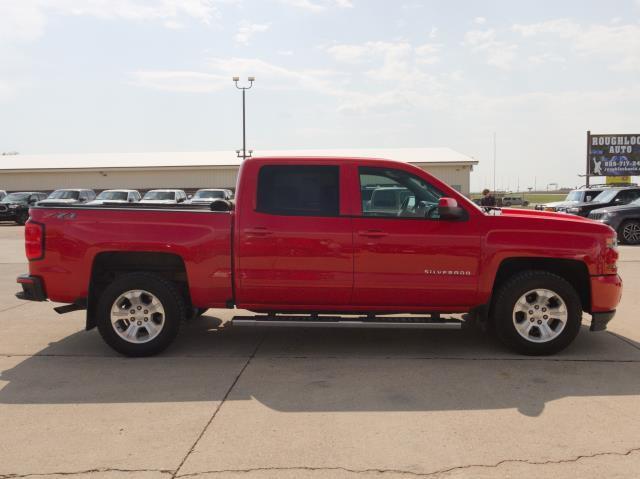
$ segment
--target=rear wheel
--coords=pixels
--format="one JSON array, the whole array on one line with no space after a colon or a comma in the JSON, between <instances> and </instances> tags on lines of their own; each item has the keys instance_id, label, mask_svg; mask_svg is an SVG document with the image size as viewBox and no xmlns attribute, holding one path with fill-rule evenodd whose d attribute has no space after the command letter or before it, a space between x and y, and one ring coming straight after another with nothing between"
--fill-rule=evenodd
<instances>
[{"instance_id":1,"label":"rear wheel","mask_svg":"<svg viewBox=\"0 0 640 479\"><path fill-rule=\"evenodd\" d=\"M557 275L542 271L527 271L515 275L501 286L496 295L493 310L496 332L501 341L517 352L528 355L548 355L564 350L575 338L580 330L582 311L580 298L571 284Z\"/></svg>"},{"instance_id":2,"label":"rear wheel","mask_svg":"<svg viewBox=\"0 0 640 479\"><path fill-rule=\"evenodd\" d=\"M640 244L640 221L634 220L625 221L620 227L618 234L619 236L625 244L634 245Z\"/></svg>"},{"instance_id":3,"label":"rear wheel","mask_svg":"<svg viewBox=\"0 0 640 479\"><path fill-rule=\"evenodd\" d=\"M99 299L96 313L98 330L103 338L113 349L127 356L148 356L156 354L168 347L177 335L180 324L184 317L185 308L181 297L176 287L170 282L156 275L147 273L134 273L121 276L105 288Z\"/></svg>"}]
</instances>

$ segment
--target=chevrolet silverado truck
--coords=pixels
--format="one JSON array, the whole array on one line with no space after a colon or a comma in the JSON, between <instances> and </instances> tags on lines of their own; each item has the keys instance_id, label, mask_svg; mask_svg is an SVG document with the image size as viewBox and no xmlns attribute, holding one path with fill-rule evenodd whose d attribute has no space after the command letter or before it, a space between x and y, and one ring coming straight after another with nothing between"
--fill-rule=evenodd
<instances>
[{"instance_id":1,"label":"chevrolet silverado truck","mask_svg":"<svg viewBox=\"0 0 640 479\"><path fill-rule=\"evenodd\" d=\"M128 356L148 356L164 350L176 337L182 321L210 308L242 308L257 315L234 317L233 325L389 328L458 328L468 323L483 323L514 351L529 355L553 354L568 346L580 331L583 313L591 314L591 331L604 330L621 298L622 283L617 271L617 234L606 225L577 216L520 209L480 208L449 186L417 167L389 160L358 158L254 158L244 161L238 174L236 202L218 200L209 205L147 205L140 203L120 205L47 205L32 207L25 229L25 246L30 272L17 278L23 289L16 296L26 300L66 303L54 309L60 313L86 308L86 330L97 327L104 340L115 350ZM406 191L393 208L379 208L367 200L378 191Z\"/></svg>"}]
</instances>

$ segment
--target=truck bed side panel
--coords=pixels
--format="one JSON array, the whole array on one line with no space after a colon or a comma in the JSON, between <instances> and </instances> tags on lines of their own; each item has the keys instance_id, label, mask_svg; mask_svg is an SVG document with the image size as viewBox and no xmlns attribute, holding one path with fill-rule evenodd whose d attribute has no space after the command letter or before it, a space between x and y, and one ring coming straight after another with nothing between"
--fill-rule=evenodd
<instances>
[{"instance_id":1,"label":"truck bed side panel","mask_svg":"<svg viewBox=\"0 0 640 479\"><path fill-rule=\"evenodd\" d=\"M44 278L47 297L56 302L72 302L87 296L94 259L99 253L121 251L170 253L181 257L185 265L192 302L197 307L221 307L232 298L231 279L231 214L205 211L186 211L84 208L35 208L31 210L32 220L45 224L45 254L43 260L30 262L30 274Z\"/></svg>"}]
</instances>

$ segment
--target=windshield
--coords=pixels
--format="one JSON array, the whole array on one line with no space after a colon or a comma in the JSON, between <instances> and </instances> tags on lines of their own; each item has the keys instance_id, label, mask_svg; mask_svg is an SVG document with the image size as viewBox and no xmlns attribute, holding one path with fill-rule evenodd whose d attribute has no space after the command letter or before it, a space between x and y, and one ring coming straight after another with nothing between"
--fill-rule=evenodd
<instances>
[{"instance_id":1,"label":"windshield","mask_svg":"<svg viewBox=\"0 0 640 479\"><path fill-rule=\"evenodd\" d=\"M224 198L224 192L219 190L201 190L196 192L193 198L194 199L209 199Z\"/></svg>"},{"instance_id":2,"label":"windshield","mask_svg":"<svg viewBox=\"0 0 640 479\"><path fill-rule=\"evenodd\" d=\"M565 199L565 201L577 202L581 202L582 201L582 197L583 191L576 190L570 192Z\"/></svg>"},{"instance_id":3,"label":"windshield","mask_svg":"<svg viewBox=\"0 0 640 479\"><path fill-rule=\"evenodd\" d=\"M5 203L19 202L26 201L30 195L29 193L11 193L3 199L0 202Z\"/></svg>"},{"instance_id":4,"label":"windshield","mask_svg":"<svg viewBox=\"0 0 640 479\"><path fill-rule=\"evenodd\" d=\"M618 190L609 190L601 193L594 199L593 200L594 203L606 203L611 201L614 199L618 192Z\"/></svg>"},{"instance_id":5,"label":"windshield","mask_svg":"<svg viewBox=\"0 0 640 479\"><path fill-rule=\"evenodd\" d=\"M175 193L166 191L150 191L145 194L143 199L148 200L175 200Z\"/></svg>"},{"instance_id":6,"label":"windshield","mask_svg":"<svg viewBox=\"0 0 640 479\"><path fill-rule=\"evenodd\" d=\"M126 201L128 197L128 193L121 191L104 191L97 196L97 200L107 200Z\"/></svg>"},{"instance_id":7,"label":"windshield","mask_svg":"<svg viewBox=\"0 0 640 479\"><path fill-rule=\"evenodd\" d=\"M79 192L77 191L65 190L56 190L48 196L48 199L73 199L75 200L79 198Z\"/></svg>"}]
</instances>

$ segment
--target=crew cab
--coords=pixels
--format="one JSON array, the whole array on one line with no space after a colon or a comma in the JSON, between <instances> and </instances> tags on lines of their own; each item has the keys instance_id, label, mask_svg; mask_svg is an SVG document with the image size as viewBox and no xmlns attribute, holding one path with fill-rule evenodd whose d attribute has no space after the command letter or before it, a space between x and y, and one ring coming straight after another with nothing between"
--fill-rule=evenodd
<instances>
[{"instance_id":1,"label":"crew cab","mask_svg":"<svg viewBox=\"0 0 640 479\"><path fill-rule=\"evenodd\" d=\"M233 199L233 194L231 190L227 189L198 189L195 193L189 200L188 202L194 204L210 204L214 201L218 199L230 200Z\"/></svg>"},{"instance_id":2,"label":"crew cab","mask_svg":"<svg viewBox=\"0 0 640 479\"><path fill-rule=\"evenodd\" d=\"M18 277L20 299L66 303L56 308L59 313L86 308L86 329L97 327L105 341L122 354L142 357L163 351L175 338L182 320L210 308L243 308L259 314L234 318L238 325L425 328L460 327L477 322L487 325L505 344L524 355L554 354L569 345L580 331L583 311L591 315L591 331L604 330L620 299L623 284L617 273L617 234L606 225L576 216L519 209L480 208L449 186L415 166L388 160L360 158L276 158L245 159L239 171L235 203L220 199L208 205L125 204L106 209L84 205L51 205L33 207L25 229L25 245L30 273ZM363 197L380 186L404 192L393 210L380 208ZM443 314L463 314L462 318L442 318Z\"/></svg>"}]
</instances>

